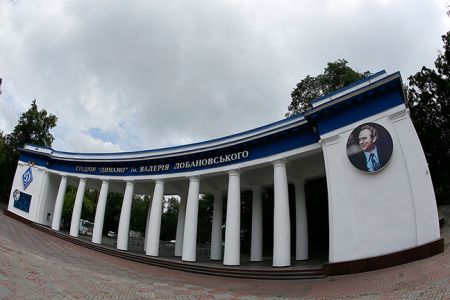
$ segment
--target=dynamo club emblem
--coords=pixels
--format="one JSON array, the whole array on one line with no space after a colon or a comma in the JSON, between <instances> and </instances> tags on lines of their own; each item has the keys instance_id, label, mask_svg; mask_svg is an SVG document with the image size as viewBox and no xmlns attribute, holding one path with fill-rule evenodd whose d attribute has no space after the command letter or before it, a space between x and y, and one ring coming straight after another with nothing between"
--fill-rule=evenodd
<instances>
[{"instance_id":1,"label":"dynamo club emblem","mask_svg":"<svg viewBox=\"0 0 450 300\"><path fill-rule=\"evenodd\" d=\"M23 185L24 189L25 190L33 180L32 171L31 167L29 167L24 173L22 176Z\"/></svg>"}]
</instances>

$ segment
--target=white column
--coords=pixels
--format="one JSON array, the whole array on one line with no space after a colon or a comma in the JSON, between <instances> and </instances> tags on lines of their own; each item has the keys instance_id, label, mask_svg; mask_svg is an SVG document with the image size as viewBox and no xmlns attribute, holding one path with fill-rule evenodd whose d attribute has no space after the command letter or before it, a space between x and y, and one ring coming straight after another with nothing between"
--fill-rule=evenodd
<instances>
[{"instance_id":1,"label":"white column","mask_svg":"<svg viewBox=\"0 0 450 300\"><path fill-rule=\"evenodd\" d=\"M187 199L187 195L182 195L180 201L179 210L177 222L176 238L175 251L175 256L180 257L182 256L183 247L184 229L185 223L186 209Z\"/></svg>"},{"instance_id":2,"label":"white column","mask_svg":"<svg viewBox=\"0 0 450 300\"><path fill-rule=\"evenodd\" d=\"M109 181L107 180L102 180L102 183L98 200L96 211L93 231L92 240L93 243L101 244L102 240L102 235L106 205L107 198L109 186Z\"/></svg>"},{"instance_id":3,"label":"white column","mask_svg":"<svg viewBox=\"0 0 450 300\"><path fill-rule=\"evenodd\" d=\"M182 261L196 261L197 232L198 214L199 190L200 184L200 180L198 176L193 176L189 178L189 188L186 208L186 212L183 242Z\"/></svg>"},{"instance_id":4,"label":"white column","mask_svg":"<svg viewBox=\"0 0 450 300\"><path fill-rule=\"evenodd\" d=\"M52 222L52 229L55 230L59 231L60 227L62 212L64 202L64 198L67 186L67 176L62 176L61 179L55 204Z\"/></svg>"},{"instance_id":5,"label":"white column","mask_svg":"<svg viewBox=\"0 0 450 300\"><path fill-rule=\"evenodd\" d=\"M307 216L307 212L305 194L305 181L302 179L298 179L293 182L295 187L296 211L296 260L308 260L308 237Z\"/></svg>"},{"instance_id":6,"label":"white column","mask_svg":"<svg viewBox=\"0 0 450 300\"><path fill-rule=\"evenodd\" d=\"M43 174L42 182L39 194L38 207L37 209L36 222L40 224L44 224L45 216L44 217L45 211L45 210L48 199L47 200L48 191L50 183L48 171L44 170L42 176Z\"/></svg>"},{"instance_id":7,"label":"white column","mask_svg":"<svg viewBox=\"0 0 450 300\"><path fill-rule=\"evenodd\" d=\"M144 252L146 252L148 233L149 224L150 220L151 209L153 201L153 198L150 198L149 201L148 213L147 214L146 227L144 241Z\"/></svg>"},{"instance_id":8,"label":"white column","mask_svg":"<svg viewBox=\"0 0 450 300\"><path fill-rule=\"evenodd\" d=\"M156 180L155 184L150 215L149 223L146 231L148 232L147 237L145 249L146 251L146 255L155 256L159 256L159 244L161 221L162 207L163 203L164 189L164 180Z\"/></svg>"},{"instance_id":9,"label":"white column","mask_svg":"<svg viewBox=\"0 0 450 300\"><path fill-rule=\"evenodd\" d=\"M218 191L214 193L213 219L212 220L211 244L211 248L210 259L213 260L220 260L222 255L221 253L222 239L222 228L223 206L223 195L222 191Z\"/></svg>"},{"instance_id":10,"label":"white column","mask_svg":"<svg viewBox=\"0 0 450 300\"><path fill-rule=\"evenodd\" d=\"M288 186L286 168L286 162L282 160L274 162L274 220L273 255L273 266L281 267L290 266L291 257L290 256L290 222L289 207Z\"/></svg>"},{"instance_id":11,"label":"white column","mask_svg":"<svg viewBox=\"0 0 450 300\"><path fill-rule=\"evenodd\" d=\"M229 172L228 197L227 201L226 224L225 238L224 259L224 265L240 265L240 170L234 170Z\"/></svg>"},{"instance_id":12,"label":"white column","mask_svg":"<svg viewBox=\"0 0 450 300\"><path fill-rule=\"evenodd\" d=\"M127 181L123 199L120 217L119 224L117 239L117 250L127 250L128 248L129 228L131 211L133 195L134 191L134 181Z\"/></svg>"},{"instance_id":13,"label":"white column","mask_svg":"<svg viewBox=\"0 0 450 300\"><path fill-rule=\"evenodd\" d=\"M80 220L84 195L86 184L86 179L84 178L80 178L73 209L71 222L70 231L70 235L76 237L78 237L79 233Z\"/></svg>"},{"instance_id":14,"label":"white column","mask_svg":"<svg viewBox=\"0 0 450 300\"><path fill-rule=\"evenodd\" d=\"M262 194L260 185L252 188L252 192L253 196L252 200L252 222L251 245L251 252L250 261L262 261L263 239L263 223L262 204L262 200L261 196Z\"/></svg>"}]
</instances>

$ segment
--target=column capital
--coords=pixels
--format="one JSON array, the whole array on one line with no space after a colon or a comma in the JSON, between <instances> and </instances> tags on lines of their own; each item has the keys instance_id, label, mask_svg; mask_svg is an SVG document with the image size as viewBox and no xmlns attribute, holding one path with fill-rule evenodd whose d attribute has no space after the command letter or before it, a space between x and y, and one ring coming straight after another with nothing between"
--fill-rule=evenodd
<instances>
[{"instance_id":1,"label":"column capital","mask_svg":"<svg viewBox=\"0 0 450 300\"><path fill-rule=\"evenodd\" d=\"M155 184L164 184L164 181L166 180L162 179L156 179L155 182Z\"/></svg>"},{"instance_id":2,"label":"column capital","mask_svg":"<svg viewBox=\"0 0 450 300\"><path fill-rule=\"evenodd\" d=\"M127 185L134 185L135 181L133 180L127 180L125 181Z\"/></svg>"},{"instance_id":3,"label":"column capital","mask_svg":"<svg viewBox=\"0 0 450 300\"><path fill-rule=\"evenodd\" d=\"M230 170L227 172L229 176L240 176L241 172L241 169L232 169L234 170Z\"/></svg>"},{"instance_id":4,"label":"column capital","mask_svg":"<svg viewBox=\"0 0 450 300\"><path fill-rule=\"evenodd\" d=\"M216 190L212 192L212 194L215 198L215 196L219 196L219 197L223 196L223 193L225 193L221 190Z\"/></svg>"},{"instance_id":5,"label":"column capital","mask_svg":"<svg viewBox=\"0 0 450 300\"><path fill-rule=\"evenodd\" d=\"M251 188L252 192L259 191L263 190L262 189L262 186L260 185L253 185L249 188Z\"/></svg>"},{"instance_id":6,"label":"column capital","mask_svg":"<svg viewBox=\"0 0 450 300\"><path fill-rule=\"evenodd\" d=\"M281 158L281 159L276 160L272 162L272 165L275 167L281 165L285 165L287 164L287 160L285 158Z\"/></svg>"},{"instance_id":7,"label":"column capital","mask_svg":"<svg viewBox=\"0 0 450 300\"><path fill-rule=\"evenodd\" d=\"M397 122L402 120L409 116L409 109L407 108L404 109L394 113L388 117L394 122Z\"/></svg>"},{"instance_id":8,"label":"column capital","mask_svg":"<svg viewBox=\"0 0 450 300\"><path fill-rule=\"evenodd\" d=\"M336 135L325 137L324 137L319 140L319 144L323 147L335 144L335 143L339 142L340 136L340 134L336 134Z\"/></svg>"},{"instance_id":9,"label":"column capital","mask_svg":"<svg viewBox=\"0 0 450 300\"><path fill-rule=\"evenodd\" d=\"M198 175L193 175L188 177L190 182L199 182L200 180L200 176Z\"/></svg>"},{"instance_id":10,"label":"column capital","mask_svg":"<svg viewBox=\"0 0 450 300\"><path fill-rule=\"evenodd\" d=\"M301 177L299 178L295 178L290 181L296 186L299 184L304 184L306 181L306 179Z\"/></svg>"}]
</instances>

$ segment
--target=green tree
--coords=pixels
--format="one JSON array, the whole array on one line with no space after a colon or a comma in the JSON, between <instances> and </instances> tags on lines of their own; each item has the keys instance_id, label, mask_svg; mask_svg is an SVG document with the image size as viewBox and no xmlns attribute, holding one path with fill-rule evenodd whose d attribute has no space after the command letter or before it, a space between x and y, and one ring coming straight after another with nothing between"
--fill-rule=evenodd
<instances>
[{"instance_id":1,"label":"green tree","mask_svg":"<svg viewBox=\"0 0 450 300\"><path fill-rule=\"evenodd\" d=\"M289 117L301 113L310 106L311 101L319 97L330 93L338 89L346 86L371 74L369 71L361 73L357 72L347 65L349 63L344 59L339 59L334 62L329 62L324 70L324 73L314 77L309 75L299 82L291 93L292 100L288 108L288 113L284 116Z\"/></svg>"},{"instance_id":2,"label":"green tree","mask_svg":"<svg viewBox=\"0 0 450 300\"><path fill-rule=\"evenodd\" d=\"M71 229L70 228L71 218L75 200L76 194L76 188L72 186L67 186L66 193L65 193L63 206L61 224L62 229L67 230Z\"/></svg>"},{"instance_id":3,"label":"green tree","mask_svg":"<svg viewBox=\"0 0 450 300\"><path fill-rule=\"evenodd\" d=\"M409 86L407 90L408 102L410 107L411 117L415 126L422 144L429 166L438 202L446 202L450 201L450 124L449 120L450 112L450 31L441 37L444 43L444 51L439 53L434 65L436 69L431 69L424 67L417 73L409 77Z\"/></svg>"},{"instance_id":4,"label":"green tree","mask_svg":"<svg viewBox=\"0 0 450 300\"><path fill-rule=\"evenodd\" d=\"M109 231L113 231L117 233L118 231L118 227L121 210L123 200L123 196L121 193L109 192L107 198L103 230L103 234L105 234Z\"/></svg>"},{"instance_id":5,"label":"green tree","mask_svg":"<svg viewBox=\"0 0 450 300\"><path fill-rule=\"evenodd\" d=\"M13 148L8 145L7 136L4 135L2 131L0 131L0 201L8 202L8 196L10 192L14 174L16 166L15 155Z\"/></svg>"},{"instance_id":6,"label":"green tree","mask_svg":"<svg viewBox=\"0 0 450 300\"><path fill-rule=\"evenodd\" d=\"M19 155L17 148L22 147L27 143L42 146L51 147L54 138L50 131L52 129L56 126L57 118L55 115L47 113L45 109L39 110L36 104L36 100L33 100L30 109L23 113L19 119L18 123L11 134L5 135L1 132L0 139L0 174L0 201L7 202L13 181Z\"/></svg>"},{"instance_id":7,"label":"green tree","mask_svg":"<svg viewBox=\"0 0 450 300\"><path fill-rule=\"evenodd\" d=\"M98 192L94 189L88 189L85 193L83 200L81 216L81 219L87 220L91 222L94 222L97 203L98 197Z\"/></svg>"},{"instance_id":8,"label":"green tree","mask_svg":"<svg viewBox=\"0 0 450 300\"><path fill-rule=\"evenodd\" d=\"M202 244L207 243L205 242L210 242L211 238L213 207L214 199L213 195L209 194L203 194L199 200L198 216L197 235L197 241Z\"/></svg>"},{"instance_id":9,"label":"green tree","mask_svg":"<svg viewBox=\"0 0 450 300\"><path fill-rule=\"evenodd\" d=\"M8 137L9 143L13 148L22 147L26 144L30 144L48 147L51 147L54 138L50 131L52 129L56 126L57 118L54 114L50 114L44 109L40 110L39 111L35 100L33 100L30 109L23 113L20 118L18 123L11 134Z\"/></svg>"},{"instance_id":10,"label":"green tree","mask_svg":"<svg viewBox=\"0 0 450 300\"><path fill-rule=\"evenodd\" d=\"M149 197L136 196L133 198L131 211L130 228L131 230L138 231L144 233L146 228L146 224L149 202Z\"/></svg>"},{"instance_id":11,"label":"green tree","mask_svg":"<svg viewBox=\"0 0 450 300\"><path fill-rule=\"evenodd\" d=\"M63 206L61 227L65 230L69 230L70 228L71 221L77 190L77 188L73 186L68 186L65 194ZM80 218L92 222L94 221L95 215L96 206L95 195L96 191L92 189L88 189L85 193L83 200L82 209Z\"/></svg>"},{"instance_id":12,"label":"green tree","mask_svg":"<svg viewBox=\"0 0 450 300\"><path fill-rule=\"evenodd\" d=\"M164 205L163 213L161 219L161 225L160 240L168 241L176 239L176 232L178 216L179 208L179 203L177 199L173 197L164 200Z\"/></svg>"}]
</instances>

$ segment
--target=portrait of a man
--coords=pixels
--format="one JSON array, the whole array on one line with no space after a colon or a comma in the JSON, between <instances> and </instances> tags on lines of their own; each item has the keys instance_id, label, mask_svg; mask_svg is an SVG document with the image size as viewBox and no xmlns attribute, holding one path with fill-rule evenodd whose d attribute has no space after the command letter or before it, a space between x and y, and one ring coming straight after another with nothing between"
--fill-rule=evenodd
<instances>
[{"instance_id":1,"label":"portrait of a man","mask_svg":"<svg viewBox=\"0 0 450 300\"><path fill-rule=\"evenodd\" d=\"M392 139L388 131L381 125L373 123L367 123L359 126L352 131L347 142L347 155L351 163L357 168L363 171L371 173L380 171L389 161L392 154L393 146Z\"/></svg>"}]
</instances>

